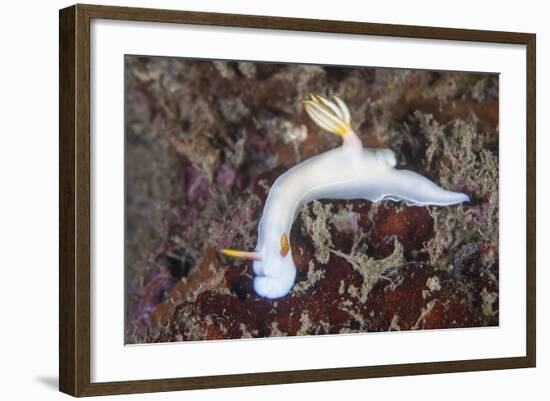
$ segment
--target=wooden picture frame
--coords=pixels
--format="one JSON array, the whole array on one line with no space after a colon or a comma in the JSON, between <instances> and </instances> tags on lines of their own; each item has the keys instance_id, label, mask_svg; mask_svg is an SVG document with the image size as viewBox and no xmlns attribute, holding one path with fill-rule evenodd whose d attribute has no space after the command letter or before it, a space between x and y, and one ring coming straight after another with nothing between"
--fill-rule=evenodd
<instances>
[{"instance_id":1,"label":"wooden picture frame","mask_svg":"<svg viewBox=\"0 0 550 401\"><path fill-rule=\"evenodd\" d=\"M86 396L212 388L367 378L534 367L536 362L536 289L535 266L536 229L535 146L536 97L535 88L536 61L535 57L536 39L535 34L350 22L244 15L84 5L76 5L60 10L59 18L60 36L60 104L60 197L59 210L60 226L59 359L59 387L62 392L75 396ZM357 367L352 367L207 376L92 383L90 377L91 347L90 318L90 213L91 209L90 184L90 25L91 19L101 19L248 28L335 33L456 41L486 42L522 45L526 47L527 99L526 139L527 143L526 244L526 356L512 357Z\"/></svg>"}]
</instances>

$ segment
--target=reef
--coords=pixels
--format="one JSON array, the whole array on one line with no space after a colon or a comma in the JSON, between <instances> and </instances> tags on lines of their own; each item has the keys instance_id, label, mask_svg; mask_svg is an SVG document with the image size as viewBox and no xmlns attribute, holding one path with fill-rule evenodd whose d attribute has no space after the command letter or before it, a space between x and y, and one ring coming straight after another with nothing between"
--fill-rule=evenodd
<instances>
[{"instance_id":1,"label":"reef","mask_svg":"<svg viewBox=\"0 0 550 401\"><path fill-rule=\"evenodd\" d=\"M386 331L491 326L499 325L498 280L498 76L491 74L285 64L193 60L161 57L125 56L126 141L126 343L136 343ZM258 223L268 190L279 175L302 160L340 145L338 138L319 129L305 114L301 101L308 92L339 95L349 107L356 132L365 146L393 149L397 157L397 167L416 171L439 184L469 194L471 202L455 207L416 207L394 202L316 200L303 208L292 227L290 240L298 273L295 286L287 296L274 301L257 296L252 287L252 262L234 262L217 252L221 248L254 249Z\"/></svg>"}]
</instances>

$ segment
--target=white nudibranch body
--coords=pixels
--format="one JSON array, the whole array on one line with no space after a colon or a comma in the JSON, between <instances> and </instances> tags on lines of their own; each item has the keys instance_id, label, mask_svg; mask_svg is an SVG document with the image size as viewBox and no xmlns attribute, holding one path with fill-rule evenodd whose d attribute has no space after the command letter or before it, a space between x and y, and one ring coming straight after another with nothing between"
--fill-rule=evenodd
<instances>
[{"instance_id":1,"label":"white nudibranch body","mask_svg":"<svg viewBox=\"0 0 550 401\"><path fill-rule=\"evenodd\" d=\"M395 169L396 161L394 153L388 149L363 148L361 142L350 126L350 114L344 103L338 97L333 97L334 102L315 95L310 95L304 102L306 110L312 119L322 128L341 136L343 140L343 146L315 156L293 167L277 178L270 190L264 207L258 230L258 241L255 252L245 252L225 249L221 252L231 257L254 259L253 267L255 275L254 288L258 295L273 299L285 296L294 285L296 274L296 267L293 260L289 237L292 225L301 207L311 201L321 199L366 199L373 202L384 200L404 201L411 205L423 206L430 205L447 206L469 201L469 197L465 194L445 190L426 178L412 171Z\"/></svg>"}]
</instances>

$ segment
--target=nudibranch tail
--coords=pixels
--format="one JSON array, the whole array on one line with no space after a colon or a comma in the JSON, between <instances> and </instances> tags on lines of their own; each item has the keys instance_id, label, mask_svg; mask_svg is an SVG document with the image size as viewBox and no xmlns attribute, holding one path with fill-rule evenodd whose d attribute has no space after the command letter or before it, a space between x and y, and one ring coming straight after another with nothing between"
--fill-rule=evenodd
<instances>
[{"instance_id":1,"label":"nudibranch tail","mask_svg":"<svg viewBox=\"0 0 550 401\"><path fill-rule=\"evenodd\" d=\"M303 102L307 113L320 127L330 132L343 137L351 131L350 119L350 115L349 111L345 105L340 99L333 97L336 102L332 102L320 96L312 94L310 94Z\"/></svg>"},{"instance_id":2,"label":"nudibranch tail","mask_svg":"<svg viewBox=\"0 0 550 401\"><path fill-rule=\"evenodd\" d=\"M410 205L421 206L447 206L454 205L470 201L469 196L463 193L451 191L442 188L427 178L415 172L407 170L399 170L391 168L387 170L383 176L378 178L374 177L369 179L370 186L364 185L365 193L364 198L374 201L384 200L403 201Z\"/></svg>"},{"instance_id":3,"label":"nudibranch tail","mask_svg":"<svg viewBox=\"0 0 550 401\"><path fill-rule=\"evenodd\" d=\"M257 252L250 252L231 249L221 249L220 252L225 255L234 258L240 259L257 260L261 260L261 255Z\"/></svg>"}]
</instances>

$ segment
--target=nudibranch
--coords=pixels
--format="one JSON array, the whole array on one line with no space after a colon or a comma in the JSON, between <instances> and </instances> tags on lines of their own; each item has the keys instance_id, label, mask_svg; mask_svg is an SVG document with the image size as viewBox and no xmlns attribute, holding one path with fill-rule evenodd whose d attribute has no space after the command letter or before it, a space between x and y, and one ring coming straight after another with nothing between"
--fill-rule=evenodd
<instances>
[{"instance_id":1,"label":"nudibranch","mask_svg":"<svg viewBox=\"0 0 550 401\"><path fill-rule=\"evenodd\" d=\"M296 274L289 237L292 225L301 207L311 201L322 199L365 199L375 203L384 200L403 201L410 205L424 206L431 205L445 206L458 204L470 200L466 194L445 190L423 176L412 171L396 169L396 158L394 152L388 149L364 148L359 138L351 126L350 113L345 103L340 98L333 96L332 101L317 95L309 95L303 102L306 111L316 124L327 131L340 136L343 141L342 146L310 158L294 166L278 177L270 189L259 225L257 246L254 252L248 252L230 249L221 249L222 253L228 256L253 260L254 280L254 290L260 296L273 299L285 296L294 285Z\"/></svg>"}]
</instances>

